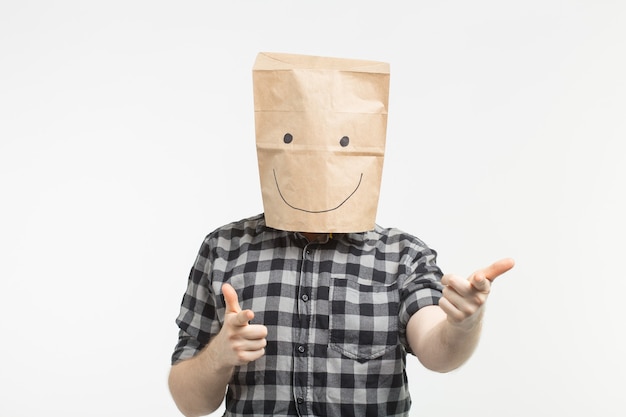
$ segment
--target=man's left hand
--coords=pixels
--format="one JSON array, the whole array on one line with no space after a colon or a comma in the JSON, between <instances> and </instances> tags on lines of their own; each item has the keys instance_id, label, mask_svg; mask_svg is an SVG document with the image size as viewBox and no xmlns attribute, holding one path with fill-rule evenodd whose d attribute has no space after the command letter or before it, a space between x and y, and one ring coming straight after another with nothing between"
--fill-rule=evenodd
<instances>
[{"instance_id":1,"label":"man's left hand","mask_svg":"<svg viewBox=\"0 0 626 417\"><path fill-rule=\"evenodd\" d=\"M507 258L498 261L485 268L476 271L466 279L457 275L451 274L444 275L441 282L444 286L443 295L438 304L446 314L448 320L453 326L465 330L470 331L480 324L484 311L484 306L491 289L491 283L499 276L510 270L514 265L513 259Z\"/></svg>"}]
</instances>

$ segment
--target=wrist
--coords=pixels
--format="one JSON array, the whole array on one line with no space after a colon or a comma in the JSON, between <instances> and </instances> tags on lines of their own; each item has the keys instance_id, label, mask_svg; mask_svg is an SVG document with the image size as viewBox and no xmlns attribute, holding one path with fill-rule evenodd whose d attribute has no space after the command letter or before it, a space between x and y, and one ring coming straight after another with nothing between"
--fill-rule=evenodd
<instances>
[{"instance_id":1,"label":"wrist","mask_svg":"<svg viewBox=\"0 0 626 417\"><path fill-rule=\"evenodd\" d=\"M454 332L462 334L469 334L473 333L478 332L482 329L482 325L483 321L481 316L480 318L471 319L467 319L460 322L454 321L448 319L448 325Z\"/></svg>"},{"instance_id":2,"label":"wrist","mask_svg":"<svg viewBox=\"0 0 626 417\"><path fill-rule=\"evenodd\" d=\"M231 376L235 366L229 363L224 359L226 356L220 346L221 345L220 334L218 334L209 343L201 353L203 357L203 362L212 373Z\"/></svg>"}]
</instances>

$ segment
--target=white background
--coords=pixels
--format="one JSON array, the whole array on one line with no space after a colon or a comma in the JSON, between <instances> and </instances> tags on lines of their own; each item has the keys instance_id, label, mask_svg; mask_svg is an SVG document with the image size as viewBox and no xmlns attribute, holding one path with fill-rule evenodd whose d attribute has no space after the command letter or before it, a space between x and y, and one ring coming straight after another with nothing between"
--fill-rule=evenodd
<instances>
[{"instance_id":1,"label":"white background","mask_svg":"<svg viewBox=\"0 0 626 417\"><path fill-rule=\"evenodd\" d=\"M623 294L626 288L623 262L626 202L626 168L623 145L626 134L626 3L617 0L441 1L143 1L4 1L0 5L0 416L178 416L165 383L177 331L174 323L189 271L204 235L221 225L262 211L254 143L251 68L258 51L286 52L388 61L392 67L387 151L377 223L397 227L417 235L438 251L442 269L464 275L508 255L517 261L516 268L496 281L488 307L483 337L474 358L458 371L441 375L424 370L413 357L408 368L414 403L411 416L624 416L623 390L626 383Z\"/></svg>"}]
</instances>

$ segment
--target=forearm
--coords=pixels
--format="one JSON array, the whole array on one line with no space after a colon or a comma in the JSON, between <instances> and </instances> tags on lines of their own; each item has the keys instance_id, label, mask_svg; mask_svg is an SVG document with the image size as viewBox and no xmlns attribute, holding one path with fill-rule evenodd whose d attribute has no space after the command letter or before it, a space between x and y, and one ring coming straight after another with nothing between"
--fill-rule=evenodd
<instances>
[{"instance_id":1,"label":"forearm","mask_svg":"<svg viewBox=\"0 0 626 417\"><path fill-rule=\"evenodd\" d=\"M223 361L220 361L212 342L193 358L178 363L172 366L168 380L170 392L179 410L187 417L195 417L209 414L217 409L223 401L227 385L232 375L233 367L223 366Z\"/></svg>"},{"instance_id":2,"label":"forearm","mask_svg":"<svg viewBox=\"0 0 626 417\"><path fill-rule=\"evenodd\" d=\"M471 357L479 342L482 324L482 320L476 320L472 326L468 328L454 325L448 321L445 313L437 306L431 306L418 311L410 320L407 327L407 336L410 346L419 360L426 368L438 372L449 372L461 366Z\"/></svg>"}]
</instances>

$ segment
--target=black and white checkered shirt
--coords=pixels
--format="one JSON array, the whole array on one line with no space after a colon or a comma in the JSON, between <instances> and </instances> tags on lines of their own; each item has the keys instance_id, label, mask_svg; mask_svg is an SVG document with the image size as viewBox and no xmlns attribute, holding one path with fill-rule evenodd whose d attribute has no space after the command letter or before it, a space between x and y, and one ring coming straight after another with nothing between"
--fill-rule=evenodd
<instances>
[{"instance_id":1,"label":"black and white checkered shirt","mask_svg":"<svg viewBox=\"0 0 626 417\"><path fill-rule=\"evenodd\" d=\"M406 338L406 326L410 316L422 307L437 304L441 294L441 272L436 263L436 253L415 237L395 229L376 228L370 232L336 235L322 243L310 243L298 233L276 230L265 226L263 214L218 228L205 238L190 274L177 323L180 329L179 340L172 357L172 363L193 357L219 332L224 319L225 305L221 290L222 283L228 282L236 289L242 309L251 309L256 314L253 323L264 324L268 329L266 353L260 359L235 369L226 396L226 416L359 416L407 416L411 403L405 370L406 356L410 350Z\"/></svg>"}]
</instances>

